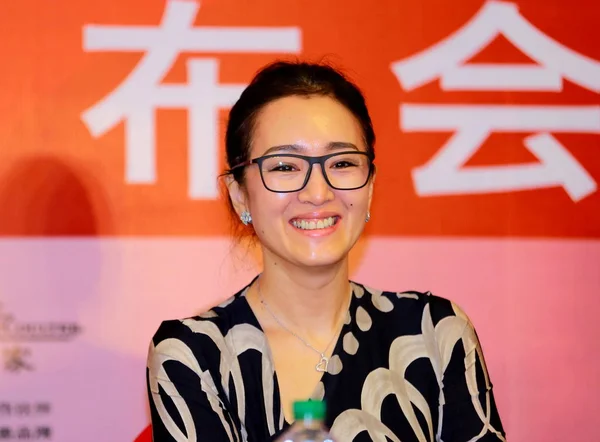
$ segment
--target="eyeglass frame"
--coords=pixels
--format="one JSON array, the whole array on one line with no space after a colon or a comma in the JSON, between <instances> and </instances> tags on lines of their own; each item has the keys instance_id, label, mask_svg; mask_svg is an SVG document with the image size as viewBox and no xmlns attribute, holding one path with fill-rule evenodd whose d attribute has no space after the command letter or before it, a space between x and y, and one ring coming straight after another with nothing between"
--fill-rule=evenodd
<instances>
[{"instance_id":1,"label":"eyeglass frame","mask_svg":"<svg viewBox=\"0 0 600 442\"><path fill-rule=\"evenodd\" d=\"M336 152L316 157L297 154L284 153L270 154L255 158L239 164L229 169L228 173L230 174L236 169L249 166L253 164L258 164L260 176L264 187L269 191L276 193L291 193L298 192L304 189L310 180L314 164L320 164L321 172L326 182L332 189L344 191L347 190L357 190L365 187L368 183L375 169L374 160L374 155L370 152L352 150L348 151ZM263 175L262 164L265 160L273 157L283 157L303 159L309 163L308 170L302 186L294 190L279 191L273 190L267 186ZM325 161L333 157L346 154L357 154L367 156L369 163L369 170L364 184L360 186L352 188L339 188L332 185L325 171Z\"/></svg>"}]
</instances>

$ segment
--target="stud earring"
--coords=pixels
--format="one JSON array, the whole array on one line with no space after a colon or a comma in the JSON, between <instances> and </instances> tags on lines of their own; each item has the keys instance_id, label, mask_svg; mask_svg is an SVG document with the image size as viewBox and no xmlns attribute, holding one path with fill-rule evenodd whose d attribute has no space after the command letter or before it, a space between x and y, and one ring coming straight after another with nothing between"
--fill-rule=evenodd
<instances>
[{"instance_id":1,"label":"stud earring","mask_svg":"<svg viewBox=\"0 0 600 442\"><path fill-rule=\"evenodd\" d=\"M252 222L252 218L249 212L247 211L243 211L240 216L240 218L243 224L246 225L251 224Z\"/></svg>"},{"instance_id":2,"label":"stud earring","mask_svg":"<svg viewBox=\"0 0 600 442\"><path fill-rule=\"evenodd\" d=\"M368 223L371 218L370 211L368 211L365 219L365 223Z\"/></svg>"}]
</instances>

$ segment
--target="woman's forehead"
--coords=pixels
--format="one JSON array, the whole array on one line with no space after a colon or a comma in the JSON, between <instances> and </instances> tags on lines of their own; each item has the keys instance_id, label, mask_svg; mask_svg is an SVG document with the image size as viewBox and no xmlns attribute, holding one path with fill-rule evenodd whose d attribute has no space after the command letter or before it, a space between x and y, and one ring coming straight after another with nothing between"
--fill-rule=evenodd
<instances>
[{"instance_id":1,"label":"woman's forehead","mask_svg":"<svg viewBox=\"0 0 600 442\"><path fill-rule=\"evenodd\" d=\"M302 97L292 96L277 100L267 105L259 114L256 119L252 143L252 156L263 155L268 151L280 146L295 146L291 149L301 150L308 152L323 152L334 149L355 146L362 149L363 141L363 135L360 125L352 113L344 106L332 98L319 96L313 97Z\"/></svg>"}]
</instances>

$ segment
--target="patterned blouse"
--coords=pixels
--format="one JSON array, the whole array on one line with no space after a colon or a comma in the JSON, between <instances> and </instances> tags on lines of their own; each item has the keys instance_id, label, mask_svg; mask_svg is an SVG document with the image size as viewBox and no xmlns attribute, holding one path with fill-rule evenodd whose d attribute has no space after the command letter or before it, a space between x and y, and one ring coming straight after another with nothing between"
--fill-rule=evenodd
<instances>
[{"instance_id":1,"label":"patterned blouse","mask_svg":"<svg viewBox=\"0 0 600 442\"><path fill-rule=\"evenodd\" d=\"M327 407L326 423L338 442L362 441L427 442L505 441L505 435L492 393L492 387L476 332L467 316L454 303L430 293L408 292L383 292L352 282L353 293L347 317L328 365L311 397L325 400ZM199 316L163 322L154 336L149 349L147 378L154 442L239 441L262 442L274 440L289 426L282 411L277 378L266 338L245 297L249 285L224 303Z\"/></svg>"}]
</instances>

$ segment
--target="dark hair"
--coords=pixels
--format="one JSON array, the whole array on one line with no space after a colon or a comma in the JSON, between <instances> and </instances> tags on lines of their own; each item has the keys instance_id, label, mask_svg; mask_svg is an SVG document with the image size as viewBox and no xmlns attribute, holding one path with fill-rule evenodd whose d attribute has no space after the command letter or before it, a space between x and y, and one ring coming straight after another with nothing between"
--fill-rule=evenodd
<instances>
[{"instance_id":1,"label":"dark hair","mask_svg":"<svg viewBox=\"0 0 600 442\"><path fill-rule=\"evenodd\" d=\"M278 99L290 96L305 96L318 95L331 97L347 108L356 118L362 129L367 152L371 153L371 158L375 158L374 148L375 136L370 116L363 95L358 87L343 74L329 65L318 63L282 61L277 61L266 66L259 71L230 110L226 133L226 158L229 169L225 174L231 174L238 183L243 184L245 168L230 169L248 160L252 139L257 117L264 106ZM235 212L229 198L230 208L235 217Z\"/></svg>"}]
</instances>

